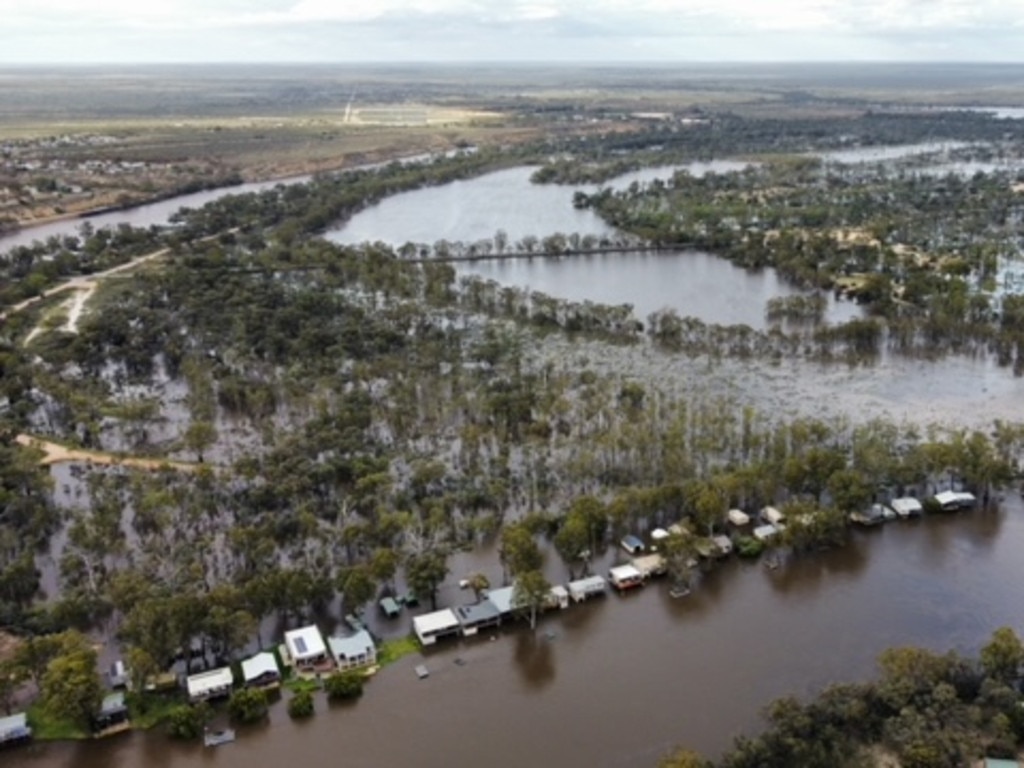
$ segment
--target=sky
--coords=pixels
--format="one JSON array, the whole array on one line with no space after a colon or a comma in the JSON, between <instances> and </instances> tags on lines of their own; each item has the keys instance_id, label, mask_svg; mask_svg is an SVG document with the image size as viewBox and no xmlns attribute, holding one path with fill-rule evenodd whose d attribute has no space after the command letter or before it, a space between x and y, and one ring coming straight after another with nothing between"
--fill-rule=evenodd
<instances>
[{"instance_id":1,"label":"sky","mask_svg":"<svg viewBox=\"0 0 1024 768\"><path fill-rule=\"evenodd\" d=\"M564 61L605 62L654 61L956 61L1003 62L1024 60L1024 0L0 0L0 64L66 63L201 62Z\"/></svg>"}]
</instances>

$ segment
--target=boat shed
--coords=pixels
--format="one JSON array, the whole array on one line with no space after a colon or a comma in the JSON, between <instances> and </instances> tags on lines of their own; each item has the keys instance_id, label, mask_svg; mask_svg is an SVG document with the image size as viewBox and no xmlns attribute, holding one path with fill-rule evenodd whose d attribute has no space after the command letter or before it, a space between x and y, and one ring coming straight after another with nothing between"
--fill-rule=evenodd
<instances>
[{"instance_id":1,"label":"boat shed","mask_svg":"<svg viewBox=\"0 0 1024 768\"><path fill-rule=\"evenodd\" d=\"M396 618L400 612L400 606L392 597L388 596L380 600L379 605L380 609L383 611L387 618Z\"/></svg>"},{"instance_id":2,"label":"boat shed","mask_svg":"<svg viewBox=\"0 0 1024 768\"><path fill-rule=\"evenodd\" d=\"M241 662L241 669L244 683L246 687L254 687L258 688L271 687L279 684L281 679L280 669L273 653L264 651Z\"/></svg>"},{"instance_id":3,"label":"boat shed","mask_svg":"<svg viewBox=\"0 0 1024 768\"><path fill-rule=\"evenodd\" d=\"M718 557L725 557L731 554L733 550L733 545L731 540L728 536L722 535L716 535L712 537L712 541L718 551Z\"/></svg>"},{"instance_id":4,"label":"boat shed","mask_svg":"<svg viewBox=\"0 0 1024 768\"><path fill-rule=\"evenodd\" d=\"M615 588L620 591L636 587L642 586L644 582L644 576L638 568L630 564L610 568L609 574L610 580Z\"/></svg>"},{"instance_id":5,"label":"boat shed","mask_svg":"<svg viewBox=\"0 0 1024 768\"><path fill-rule=\"evenodd\" d=\"M189 676L185 679L189 700L194 703L199 701L203 701L229 696L234 680L230 667L224 667Z\"/></svg>"},{"instance_id":6,"label":"boat shed","mask_svg":"<svg viewBox=\"0 0 1024 768\"><path fill-rule=\"evenodd\" d=\"M753 537L765 543L778 534L779 530L775 525L767 524L756 527L752 532Z\"/></svg>"},{"instance_id":7,"label":"boat shed","mask_svg":"<svg viewBox=\"0 0 1024 768\"><path fill-rule=\"evenodd\" d=\"M644 579L656 576L664 575L667 571L665 560L660 554L655 553L634 558L631 562Z\"/></svg>"},{"instance_id":8,"label":"boat shed","mask_svg":"<svg viewBox=\"0 0 1024 768\"><path fill-rule=\"evenodd\" d=\"M782 512L776 508L771 506L765 506L760 513L761 520L765 523L775 526L784 521L784 516Z\"/></svg>"},{"instance_id":9,"label":"boat shed","mask_svg":"<svg viewBox=\"0 0 1024 768\"><path fill-rule=\"evenodd\" d=\"M727 518L730 523L735 526L740 527L748 525L750 522L750 516L746 513L739 509L729 509L727 514Z\"/></svg>"},{"instance_id":10,"label":"boat shed","mask_svg":"<svg viewBox=\"0 0 1024 768\"><path fill-rule=\"evenodd\" d=\"M556 585L551 588L549 594L548 603L551 608L566 609L569 604L569 593L565 586L560 585Z\"/></svg>"},{"instance_id":11,"label":"boat shed","mask_svg":"<svg viewBox=\"0 0 1024 768\"><path fill-rule=\"evenodd\" d=\"M911 497L896 498L892 500L890 505L897 515L904 518L914 516L920 516L923 512L923 507L921 503L917 498Z\"/></svg>"},{"instance_id":12,"label":"boat shed","mask_svg":"<svg viewBox=\"0 0 1024 768\"><path fill-rule=\"evenodd\" d=\"M301 669L311 669L328 661L328 652L320 630L315 624L286 632L284 636L286 649L296 668Z\"/></svg>"},{"instance_id":13,"label":"boat shed","mask_svg":"<svg viewBox=\"0 0 1024 768\"><path fill-rule=\"evenodd\" d=\"M467 637L476 635L481 628L500 625L501 615L499 611L491 601L485 599L470 605L459 606L454 610L461 626L463 635Z\"/></svg>"},{"instance_id":14,"label":"boat shed","mask_svg":"<svg viewBox=\"0 0 1024 768\"><path fill-rule=\"evenodd\" d=\"M327 642L339 669L344 670L371 666L376 664L377 658L375 644L369 632L365 629L347 637L329 637Z\"/></svg>"},{"instance_id":15,"label":"boat shed","mask_svg":"<svg viewBox=\"0 0 1024 768\"><path fill-rule=\"evenodd\" d=\"M600 574L585 578L570 582L567 586L570 597L576 603L583 601L592 596L606 593L607 581Z\"/></svg>"},{"instance_id":16,"label":"boat shed","mask_svg":"<svg viewBox=\"0 0 1024 768\"><path fill-rule=\"evenodd\" d=\"M413 630L423 646L435 644L437 638L458 634L461 628L461 624L452 609L443 609L435 612L413 617Z\"/></svg>"},{"instance_id":17,"label":"boat shed","mask_svg":"<svg viewBox=\"0 0 1024 768\"><path fill-rule=\"evenodd\" d=\"M955 511L968 509L974 506L976 499L974 495L966 492L945 491L936 494L934 498L940 505L944 511Z\"/></svg>"},{"instance_id":18,"label":"boat shed","mask_svg":"<svg viewBox=\"0 0 1024 768\"><path fill-rule=\"evenodd\" d=\"M623 538L620 543L623 549L631 555L635 555L643 551L645 547L641 539L634 535L630 534Z\"/></svg>"},{"instance_id":19,"label":"boat shed","mask_svg":"<svg viewBox=\"0 0 1024 768\"><path fill-rule=\"evenodd\" d=\"M0 745L8 745L26 742L32 738L32 730L27 721L27 715L24 713L17 713L12 715L0 718Z\"/></svg>"}]
</instances>

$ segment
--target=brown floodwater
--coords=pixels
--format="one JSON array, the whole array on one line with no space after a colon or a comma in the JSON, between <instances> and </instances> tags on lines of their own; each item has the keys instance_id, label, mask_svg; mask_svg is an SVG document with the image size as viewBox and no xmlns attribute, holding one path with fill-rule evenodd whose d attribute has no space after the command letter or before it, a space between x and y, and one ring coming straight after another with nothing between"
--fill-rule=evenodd
<instances>
[{"instance_id":1,"label":"brown floodwater","mask_svg":"<svg viewBox=\"0 0 1024 768\"><path fill-rule=\"evenodd\" d=\"M728 747L734 737L760 728L759 711L769 700L787 693L806 695L829 683L870 677L877 654L886 647L908 644L973 652L1002 624L1024 631L1018 585L1024 580L1024 504L1014 495L996 512L976 512L889 524L881 529L856 533L847 549L792 561L776 571L731 559L707 574L691 596L673 601L663 581L622 597L614 595L546 616L533 634L523 625L469 641L449 641L424 656L409 656L379 673L356 704L332 709L320 698L316 715L306 723L291 722L279 702L266 726L240 732L238 742L215 749L177 744L159 733L126 735L103 743L41 744L0 755L0 764L38 768L129 768L133 766L256 768L283 766L503 766L543 765L633 768L652 765L670 746L681 742L713 756ZM441 600L446 605L473 599L454 583L472 569L483 568L494 583L502 578L491 551L457 556ZM548 577L565 580L564 566L550 556ZM428 679L418 681L412 667L423 662L431 670ZM407 615L386 632L403 634Z\"/></svg>"}]
</instances>

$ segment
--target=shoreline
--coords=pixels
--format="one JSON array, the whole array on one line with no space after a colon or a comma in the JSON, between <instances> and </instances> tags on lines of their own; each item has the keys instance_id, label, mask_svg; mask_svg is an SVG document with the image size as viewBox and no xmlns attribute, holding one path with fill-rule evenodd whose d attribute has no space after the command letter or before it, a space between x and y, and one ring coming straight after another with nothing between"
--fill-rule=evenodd
<instances>
[{"instance_id":1,"label":"shoreline","mask_svg":"<svg viewBox=\"0 0 1024 768\"><path fill-rule=\"evenodd\" d=\"M6 236L22 235L35 229L62 222L79 220L86 221L90 218L109 213L126 212L186 195L227 189L233 187L254 184L280 183L303 176L312 176L319 173L334 173L362 169L420 156L427 156L452 149L435 149L410 154L401 152L387 153L376 159L364 159L354 164L348 164L343 160L341 164L313 164L276 173L247 175L239 171L242 181L205 187L189 192L178 191L154 195L126 205L101 205L81 210L26 220L19 220L11 227L0 231L0 239Z\"/></svg>"}]
</instances>

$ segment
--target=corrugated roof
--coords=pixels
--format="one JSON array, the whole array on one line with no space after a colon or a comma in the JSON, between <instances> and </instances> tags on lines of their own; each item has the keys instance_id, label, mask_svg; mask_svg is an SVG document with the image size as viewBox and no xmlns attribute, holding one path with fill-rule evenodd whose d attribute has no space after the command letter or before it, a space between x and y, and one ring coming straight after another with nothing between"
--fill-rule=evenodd
<instances>
[{"instance_id":1,"label":"corrugated roof","mask_svg":"<svg viewBox=\"0 0 1024 768\"><path fill-rule=\"evenodd\" d=\"M285 642L289 652L293 659L302 660L309 658L315 658L326 653L326 646L320 631L316 625L309 625L285 633Z\"/></svg>"},{"instance_id":2,"label":"corrugated roof","mask_svg":"<svg viewBox=\"0 0 1024 768\"><path fill-rule=\"evenodd\" d=\"M240 662L244 681L249 682L271 673L280 676L280 670L278 666L277 661L273 653L264 651Z\"/></svg>"},{"instance_id":3,"label":"corrugated roof","mask_svg":"<svg viewBox=\"0 0 1024 768\"><path fill-rule=\"evenodd\" d=\"M513 601L514 591L514 586L506 586L488 592L486 598L502 616L511 613L514 609Z\"/></svg>"},{"instance_id":4,"label":"corrugated roof","mask_svg":"<svg viewBox=\"0 0 1024 768\"><path fill-rule=\"evenodd\" d=\"M570 592L587 592L605 589L607 585L606 580L600 575L593 576L571 582L567 585Z\"/></svg>"},{"instance_id":5,"label":"corrugated roof","mask_svg":"<svg viewBox=\"0 0 1024 768\"><path fill-rule=\"evenodd\" d=\"M375 645L368 631L364 629L348 637L328 637L328 644L336 660L349 659L374 653Z\"/></svg>"},{"instance_id":6,"label":"corrugated roof","mask_svg":"<svg viewBox=\"0 0 1024 768\"><path fill-rule=\"evenodd\" d=\"M493 603L486 599L474 604L460 606L455 609L460 623L464 625L474 625L491 621L497 619L500 615L499 611Z\"/></svg>"},{"instance_id":7,"label":"corrugated roof","mask_svg":"<svg viewBox=\"0 0 1024 768\"><path fill-rule=\"evenodd\" d=\"M438 611L413 617L413 622L415 630L418 634L425 634L454 628L459 626L459 622L454 612L450 609L443 609Z\"/></svg>"},{"instance_id":8,"label":"corrugated roof","mask_svg":"<svg viewBox=\"0 0 1024 768\"><path fill-rule=\"evenodd\" d=\"M233 675L229 666L189 676L186 681L186 686L190 697L202 696L210 692L225 688L229 688L234 684Z\"/></svg>"}]
</instances>

